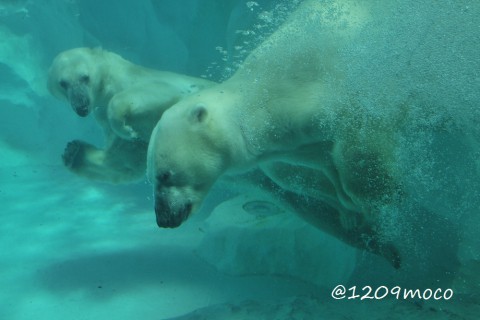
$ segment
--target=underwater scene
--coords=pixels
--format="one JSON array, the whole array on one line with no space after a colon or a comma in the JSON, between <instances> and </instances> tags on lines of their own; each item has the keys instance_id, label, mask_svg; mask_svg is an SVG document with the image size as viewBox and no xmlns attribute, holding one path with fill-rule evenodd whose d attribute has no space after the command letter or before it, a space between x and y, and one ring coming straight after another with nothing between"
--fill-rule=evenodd
<instances>
[{"instance_id":1,"label":"underwater scene","mask_svg":"<svg viewBox=\"0 0 480 320\"><path fill-rule=\"evenodd\" d=\"M480 1L353 0L0 0L0 320L39 319L150 319L202 320L480 319Z\"/></svg>"}]
</instances>

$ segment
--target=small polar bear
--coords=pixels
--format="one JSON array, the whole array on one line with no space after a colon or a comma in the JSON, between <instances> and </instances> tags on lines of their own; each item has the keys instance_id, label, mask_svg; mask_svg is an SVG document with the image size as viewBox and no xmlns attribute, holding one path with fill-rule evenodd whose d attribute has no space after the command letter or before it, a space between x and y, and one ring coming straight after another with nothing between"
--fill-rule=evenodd
<instances>
[{"instance_id":1,"label":"small polar bear","mask_svg":"<svg viewBox=\"0 0 480 320\"><path fill-rule=\"evenodd\" d=\"M48 89L52 95L69 103L76 114L83 118L92 113L104 132L107 144L103 150L83 141L75 140L68 144L62 157L65 165L73 172L86 178L113 183L131 182L141 178L145 172L147 147L151 132L165 110L183 98L202 89L209 87L214 83L207 80L174 73L148 69L134 64L111 52L97 48L77 48L62 52L54 60L49 70Z\"/></svg>"},{"instance_id":2,"label":"small polar bear","mask_svg":"<svg viewBox=\"0 0 480 320\"><path fill-rule=\"evenodd\" d=\"M389 244L382 244L380 237L376 232L376 213L385 199L391 199L398 189L392 164L395 122L391 119L380 119L369 127L356 120L360 117L342 85L342 74L336 67L339 46L355 37L369 17L367 8L346 0L324 2L306 0L276 32L250 54L236 73L224 83L203 90L184 99L165 112L152 133L147 156L147 173L154 186L156 219L159 227L177 228L197 209L216 180L226 173L238 173L259 166L267 177L272 180L281 195L288 193L293 196L283 199L303 217L321 229L326 230L346 242L385 257L398 269L400 260L397 250ZM305 202L307 198L327 204L329 215L323 215L322 210Z\"/></svg>"}]
</instances>

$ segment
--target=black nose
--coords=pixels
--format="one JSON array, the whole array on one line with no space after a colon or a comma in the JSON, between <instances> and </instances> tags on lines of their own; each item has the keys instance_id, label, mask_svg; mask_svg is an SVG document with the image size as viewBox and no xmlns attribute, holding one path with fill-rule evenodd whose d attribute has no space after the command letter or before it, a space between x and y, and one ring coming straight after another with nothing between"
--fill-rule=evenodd
<instances>
[{"instance_id":1,"label":"black nose","mask_svg":"<svg viewBox=\"0 0 480 320\"><path fill-rule=\"evenodd\" d=\"M161 228L176 228L180 226L182 224L183 220L178 217L179 216L171 215L164 215L156 214L156 218L157 226Z\"/></svg>"},{"instance_id":2,"label":"black nose","mask_svg":"<svg viewBox=\"0 0 480 320\"><path fill-rule=\"evenodd\" d=\"M164 200L156 198L155 205L156 222L159 228L176 228L180 226L188 217L190 213L192 208L192 203L188 202L183 205L177 210L172 210Z\"/></svg>"},{"instance_id":3,"label":"black nose","mask_svg":"<svg viewBox=\"0 0 480 320\"><path fill-rule=\"evenodd\" d=\"M88 114L89 113L88 106L80 106L82 107L77 107L75 108L75 112L81 117L86 117Z\"/></svg>"}]
</instances>

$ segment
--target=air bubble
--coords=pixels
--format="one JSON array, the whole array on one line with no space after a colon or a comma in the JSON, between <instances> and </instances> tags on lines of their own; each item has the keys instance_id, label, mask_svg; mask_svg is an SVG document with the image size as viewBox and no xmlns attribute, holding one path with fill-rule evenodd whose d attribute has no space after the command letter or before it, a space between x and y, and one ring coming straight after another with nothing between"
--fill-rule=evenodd
<instances>
[{"instance_id":1,"label":"air bubble","mask_svg":"<svg viewBox=\"0 0 480 320\"><path fill-rule=\"evenodd\" d=\"M246 4L247 8L251 10L252 11L253 11L255 7L259 7L259 4L257 2L253 1L248 1Z\"/></svg>"}]
</instances>

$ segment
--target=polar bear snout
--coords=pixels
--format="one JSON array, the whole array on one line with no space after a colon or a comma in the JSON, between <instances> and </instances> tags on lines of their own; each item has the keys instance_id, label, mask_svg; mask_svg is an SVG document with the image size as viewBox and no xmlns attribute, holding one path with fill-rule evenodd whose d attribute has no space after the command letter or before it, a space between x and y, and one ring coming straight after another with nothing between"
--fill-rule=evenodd
<instances>
[{"instance_id":1,"label":"polar bear snout","mask_svg":"<svg viewBox=\"0 0 480 320\"><path fill-rule=\"evenodd\" d=\"M184 203L178 203L174 206L169 203L167 199L159 197L156 197L155 202L155 208L156 220L158 227L163 228L175 228L180 226L189 216L191 212L193 207L192 203L188 201Z\"/></svg>"},{"instance_id":2,"label":"polar bear snout","mask_svg":"<svg viewBox=\"0 0 480 320\"><path fill-rule=\"evenodd\" d=\"M89 113L89 111L88 106L83 106L79 107L74 107L74 111L81 117L86 117Z\"/></svg>"},{"instance_id":3,"label":"polar bear snout","mask_svg":"<svg viewBox=\"0 0 480 320\"><path fill-rule=\"evenodd\" d=\"M88 90L83 86L78 85L73 87L69 88L67 93L67 97L73 109L79 116L84 117L88 115L90 110L89 108L90 104L90 100Z\"/></svg>"}]
</instances>

